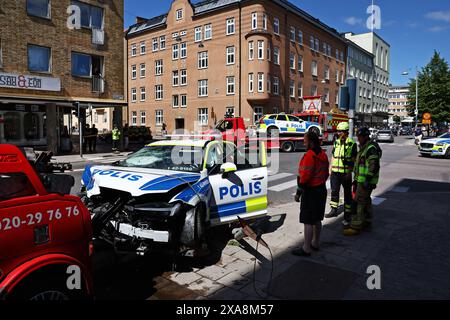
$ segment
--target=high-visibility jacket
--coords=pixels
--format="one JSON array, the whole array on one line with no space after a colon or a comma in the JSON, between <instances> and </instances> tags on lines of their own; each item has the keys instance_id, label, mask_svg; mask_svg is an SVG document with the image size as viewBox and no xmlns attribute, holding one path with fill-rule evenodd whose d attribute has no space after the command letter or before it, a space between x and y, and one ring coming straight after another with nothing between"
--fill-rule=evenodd
<instances>
[{"instance_id":1,"label":"high-visibility jacket","mask_svg":"<svg viewBox=\"0 0 450 320\"><path fill-rule=\"evenodd\" d=\"M355 160L357 153L357 149L356 142L352 139L348 137L344 143L342 143L341 139L337 139L334 144L333 153L332 172L343 173L347 173L352 172L354 166Z\"/></svg>"},{"instance_id":2,"label":"high-visibility jacket","mask_svg":"<svg viewBox=\"0 0 450 320\"><path fill-rule=\"evenodd\" d=\"M307 186L314 187L319 186L325 184L329 176L329 163L327 155L321 148L319 154L312 150L308 150L300 162L299 167L299 186Z\"/></svg>"},{"instance_id":3,"label":"high-visibility jacket","mask_svg":"<svg viewBox=\"0 0 450 320\"><path fill-rule=\"evenodd\" d=\"M355 180L359 183L365 183L368 177L370 177L369 184L373 185L377 185L379 180L380 160L380 155L377 146L371 142L368 142L360 151L357 156L355 169L354 170L355 176Z\"/></svg>"},{"instance_id":4,"label":"high-visibility jacket","mask_svg":"<svg viewBox=\"0 0 450 320\"><path fill-rule=\"evenodd\" d=\"M112 140L119 140L120 138L120 131L117 129L113 129L112 132Z\"/></svg>"}]
</instances>

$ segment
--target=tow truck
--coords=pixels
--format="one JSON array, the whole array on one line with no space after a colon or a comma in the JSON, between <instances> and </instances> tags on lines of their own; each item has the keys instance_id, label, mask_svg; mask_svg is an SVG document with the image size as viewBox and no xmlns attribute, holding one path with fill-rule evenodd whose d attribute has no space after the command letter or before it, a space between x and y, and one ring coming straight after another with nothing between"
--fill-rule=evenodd
<instances>
[{"instance_id":1,"label":"tow truck","mask_svg":"<svg viewBox=\"0 0 450 320\"><path fill-rule=\"evenodd\" d=\"M342 122L348 122L349 120L348 115L339 113L331 113L333 112L328 113L326 112L322 113L317 111L313 112L308 112L306 111L301 113L295 114L294 115L300 118L305 121L316 122L320 124L324 130L323 131L323 142L329 143L333 142L337 133L337 126Z\"/></svg>"},{"instance_id":2,"label":"tow truck","mask_svg":"<svg viewBox=\"0 0 450 320\"><path fill-rule=\"evenodd\" d=\"M52 153L42 153L38 155L28 152L28 158L18 147L11 145L0 145L0 300L56 300L83 299L93 295L91 260L93 249L90 214L79 198L69 194L75 180L69 175L62 174L65 170L69 170L72 165L51 163ZM70 275L75 276L73 285L68 286Z\"/></svg>"}]
</instances>

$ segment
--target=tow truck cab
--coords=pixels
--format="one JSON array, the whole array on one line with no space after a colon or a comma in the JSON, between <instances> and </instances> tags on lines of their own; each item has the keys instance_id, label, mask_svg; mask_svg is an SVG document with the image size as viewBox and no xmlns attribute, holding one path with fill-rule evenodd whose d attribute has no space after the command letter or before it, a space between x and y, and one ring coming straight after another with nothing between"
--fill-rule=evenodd
<instances>
[{"instance_id":1,"label":"tow truck cab","mask_svg":"<svg viewBox=\"0 0 450 320\"><path fill-rule=\"evenodd\" d=\"M0 300L63 300L75 298L82 298L92 295L91 257L93 249L92 242L92 233L89 213L78 197L50 192L45 188L55 189L54 181L69 180L74 178L69 176L48 174L37 174L25 156L15 145L0 145L0 287Z\"/></svg>"}]
</instances>

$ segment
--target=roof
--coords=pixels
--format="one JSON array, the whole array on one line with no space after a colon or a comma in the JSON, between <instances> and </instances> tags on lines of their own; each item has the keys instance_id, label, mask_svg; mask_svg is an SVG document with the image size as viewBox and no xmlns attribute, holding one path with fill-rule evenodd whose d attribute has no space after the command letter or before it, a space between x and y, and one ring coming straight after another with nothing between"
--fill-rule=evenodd
<instances>
[{"instance_id":1,"label":"roof","mask_svg":"<svg viewBox=\"0 0 450 320\"><path fill-rule=\"evenodd\" d=\"M148 146L152 147L163 146L180 146L193 147L204 148L209 141L210 143L210 140L200 140L185 139L181 140L164 140L151 143L146 146Z\"/></svg>"},{"instance_id":2,"label":"roof","mask_svg":"<svg viewBox=\"0 0 450 320\"><path fill-rule=\"evenodd\" d=\"M316 18L307 13L288 1L286 0L269 0L272 2L301 17L320 28L339 39L343 40L343 38L337 30L330 27ZM194 16L200 15L222 9L228 6L246 2L249 0L205 0L194 4L192 4L194 12ZM161 27L166 25L168 13L160 16L150 19L145 22L132 25L128 30L127 36L133 35Z\"/></svg>"}]
</instances>

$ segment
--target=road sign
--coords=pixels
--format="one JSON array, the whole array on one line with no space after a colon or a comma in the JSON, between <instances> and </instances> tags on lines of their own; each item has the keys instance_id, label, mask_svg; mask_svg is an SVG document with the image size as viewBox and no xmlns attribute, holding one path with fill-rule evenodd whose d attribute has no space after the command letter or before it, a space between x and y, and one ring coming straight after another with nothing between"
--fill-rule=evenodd
<instances>
[{"instance_id":1,"label":"road sign","mask_svg":"<svg viewBox=\"0 0 450 320\"><path fill-rule=\"evenodd\" d=\"M422 124L431 124L431 114L429 113L424 113L423 116Z\"/></svg>"},{"instance_id":2,"label":"road sign","mask_svg":"<svg viewBox=\"0 0 450 320\"><path fill-rule=\"evenodd\" d=\"M427 125L431 124L431 119L428 120L424 119L422 120L422 124L429 124Z\"/></svg>"}]
</instances>

